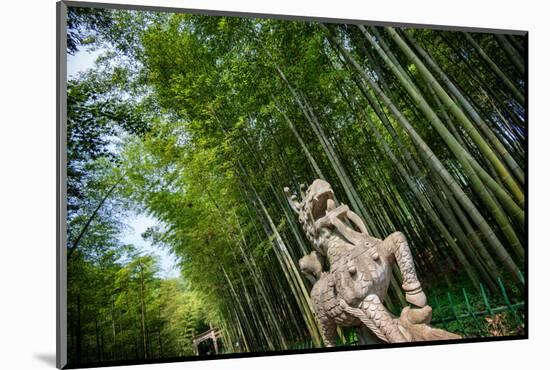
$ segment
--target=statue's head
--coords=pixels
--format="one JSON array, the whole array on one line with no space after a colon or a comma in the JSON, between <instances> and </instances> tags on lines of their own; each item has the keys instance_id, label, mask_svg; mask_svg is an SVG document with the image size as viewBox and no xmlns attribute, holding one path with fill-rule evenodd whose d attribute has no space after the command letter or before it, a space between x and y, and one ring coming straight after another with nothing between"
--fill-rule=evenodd
<instances>
[{"instance_id":1,"label":"statue's head","mask_svg":"<svg viewBox=\"0 0 550 370\"><path fill-rule=\"evenodd\" d=\"M305 186L301 184L300 191L302 200L300 202L295 195L291 193L289 188L285 188L285 192L292 208L299 215L299 221L302 225L307 237L319 253L324 254L326 249L324 243L326 239L326 231L315 222L325 216L327 211L335 207L335 202L334 192L331 186L327 181L320 179L315 179L304 193Z\"/></svg>"},{"instance_id":2,"label":"statue's head","mask_svg":"<svg viewBox=\"0 0 550 370\"><path fill-rule=\"evenodd\" d=\"M334 205L334 194L333 190L331 186L326 180L316 179L311 185L308 190L306 194L305 202L309 203L311 213L314 220L317 220L323 217L326 213L327 209Z\"/></svg>"},{"instance_id":3,"label":"statue's head","mask_svg":"<svg viewBox=\"0 0 550 370\"><path fill-rule=\"evenodd\" d=\"M301 192L302 200L298 201L296 195L290 193L290 189L285 187L285 192L291 205L295 212L299 214L303 212L307 212L311 214L313 221L317 220L324 216L327 209L333 206L335 202L334 192L331 186L327 181L320 179L315 179L305 192L303 190L305 185L301 185Z\"/></svg>"}]
</instances>

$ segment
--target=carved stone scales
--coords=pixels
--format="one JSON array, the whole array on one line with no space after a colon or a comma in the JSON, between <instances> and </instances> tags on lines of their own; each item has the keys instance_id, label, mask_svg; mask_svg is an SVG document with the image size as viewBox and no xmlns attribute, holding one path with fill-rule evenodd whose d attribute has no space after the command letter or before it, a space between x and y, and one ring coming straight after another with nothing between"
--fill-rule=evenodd
<instances>
[{"instance_id":1,"label":"carved stone scales","mask_svg":"<svg viewBox=\"0 0 550 370\"><path fill-rule=\"evenodd\" d=\"M302 198L301 202L285 187L285 192L293 209L297 213L304 232L315 250L299 260L302 273L312 282L311 299L315 315L321 328L323 339L326 346L335 346L337 326L350 327L358 327L369 341L391 343L462 338L458 335L429 326L432 310L427 304L426 296L416 274L413 259L406 237L400 232L395 232L383 240L370 236L361 218L344 204L337 206L333 191L329 183L317 178L305 192L301 188ZM396 261L404 281L402 285L406 299L411 305L402 310L400 317L395 317L385 308L384 303L391 277L392 267ZM325 258L329 267L328 272L322 268Z\"/></svg>"}]
</instances>

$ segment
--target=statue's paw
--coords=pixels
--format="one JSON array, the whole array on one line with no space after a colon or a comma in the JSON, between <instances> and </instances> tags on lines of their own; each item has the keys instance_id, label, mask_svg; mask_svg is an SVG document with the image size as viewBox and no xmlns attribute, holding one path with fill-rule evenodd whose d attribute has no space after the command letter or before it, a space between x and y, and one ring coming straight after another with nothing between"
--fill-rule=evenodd
<instances>
[{"instance_id":1,"label":"statue's paw","mask_svg":"<svg viewBox=\"0 0 550 370\"><path fill-rule=\"evenodd\" d=\"M430 306L427 305L422 308L417 308L405 307L402 311L398 321L401 330L406 338L412 338L408 341L425 341L438 340L457 339L461 338L459 335L439 329L431 327L429 324L431 320L432 310Z\"/></svg>"},{"instance_id":2,"label":"statue's paw","mask_svg":"<svg viewBox=\"0 0 550 370\"><path fill-rule=\"evenodd\" d=\"M431 322L432 314L432 308L428 305L421 308L410 308L407 312L406 319L412 324L428 324Z\"/></svg>"},{"instance_id":3,"label":"statue's paw","mask_svg":"<svg viewBox=\"0 0 550 370\"><path fill-rule=\"evenodd\" d=\"M419 291L411 292L407 292L406 295L406 301L417 307L423 307L427 305L427 298L424 292L420 289Z\"/></svg>"}]
</instances>

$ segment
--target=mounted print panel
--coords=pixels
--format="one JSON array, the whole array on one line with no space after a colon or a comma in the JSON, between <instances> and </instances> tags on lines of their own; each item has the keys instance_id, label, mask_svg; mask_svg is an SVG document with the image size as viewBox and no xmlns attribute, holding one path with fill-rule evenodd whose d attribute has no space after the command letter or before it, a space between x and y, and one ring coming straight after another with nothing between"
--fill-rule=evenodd
<instances>
[{"instance_id":1,"label":"mounted print panel","mask_svg":"<svg viewBox=\"0 0 550 370\"><path fill-rule=\"evenodd\" d=\"M526 338L527 172L527 32L471 29L359 21L61 2L59 6L59 91L58 368L72 368L442 344Z\"/></svg>"}]
</instances>

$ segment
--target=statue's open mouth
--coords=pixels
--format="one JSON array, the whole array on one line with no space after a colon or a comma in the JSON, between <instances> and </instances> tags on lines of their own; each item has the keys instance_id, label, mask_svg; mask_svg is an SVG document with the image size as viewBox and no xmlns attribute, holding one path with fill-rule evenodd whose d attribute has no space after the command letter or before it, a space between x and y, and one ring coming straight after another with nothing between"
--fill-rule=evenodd
<instances>
[{"instance_id":1,"label":"statue's open mouth","mask_svg":"<svg viewBox=\"0 0 550 370\"><path fill-rule=\"evenodd\" d=\"M313 199L312 215L315 221L321 218L326 214L327 210L331 210L335 207L334 194L333 190L331 188L327 188L318 193Z\"/></svg>"}]
</instances>

